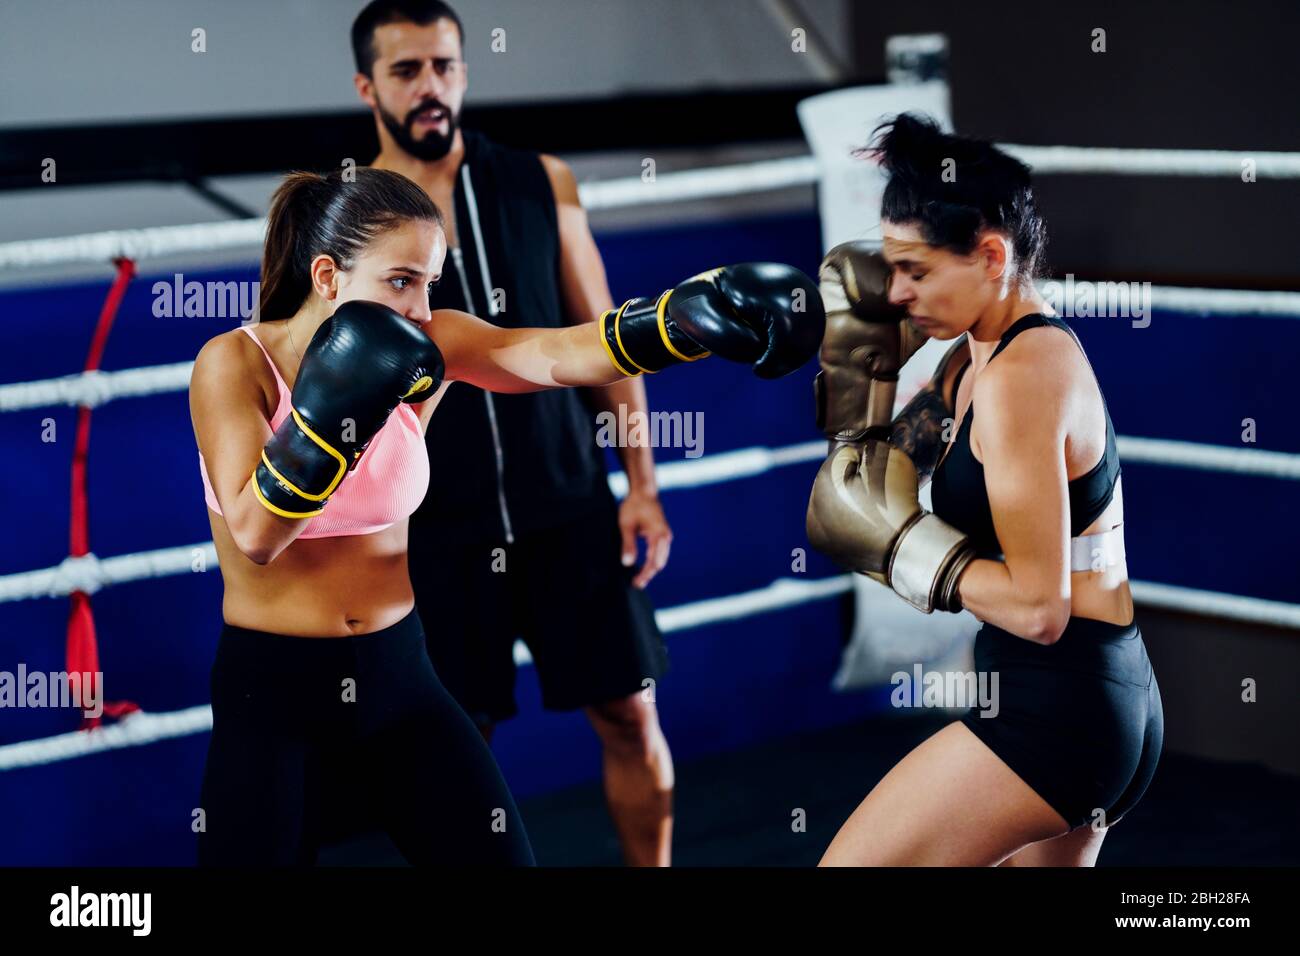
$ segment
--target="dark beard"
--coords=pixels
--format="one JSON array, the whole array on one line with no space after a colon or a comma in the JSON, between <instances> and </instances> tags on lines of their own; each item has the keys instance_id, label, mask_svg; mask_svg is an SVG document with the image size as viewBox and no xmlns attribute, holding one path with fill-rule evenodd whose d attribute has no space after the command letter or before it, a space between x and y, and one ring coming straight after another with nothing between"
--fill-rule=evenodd
<instances>
[{"instance_id":1,"label":"dark beard","mask_svg":"<svg viewBox=\"0 0 1300 956\"><path fill-rule=\"evenodd\" d=\"M447 109L448 123L448 133L444 135L432 128L423 139L415 139L412 129L416 116L431 104L424 104L409 113L404 123L380 105L378 109L381 120L400 148L412 156L423 161L436 161L445 157L452 147L458 126L459 116Z\"/></svg>"}]
</instances>

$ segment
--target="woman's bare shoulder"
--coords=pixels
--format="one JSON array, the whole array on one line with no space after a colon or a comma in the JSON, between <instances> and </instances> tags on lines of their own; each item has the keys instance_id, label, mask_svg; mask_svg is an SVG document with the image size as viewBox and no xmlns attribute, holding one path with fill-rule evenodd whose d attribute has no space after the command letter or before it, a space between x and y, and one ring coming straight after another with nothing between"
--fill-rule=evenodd
<instances>
[{"instance_id":1,"label":"woman's bare shoulder","mask_svg":"<svg viewBox=\"0 0 1300 956\"><path fill-rule=\"evenodd\" d=\"M207 341L196 356L191 381L191 391L214 388L231 395L260 396L264 412L272 407L271 397L277 394L277 385L272 371L260 349L247 333L235 329L214 336Z\"/></svg>"},{"instance_id":2,"label":"woman's bare shoulder","mask_svg":"<svg viewBox=\"0 0 1300 956\"><path fill-rule=\"evenodd\" d=\"M995 420L1003 422L1012 430L1031 421L1059 421L1063 419L1079 371L1086 371L1087 365L1080 350L1069 337L1052 328L1040 327L1023 331L982 370L973 385L973 399L986 423Z\"/></svg>"}]
</instances>

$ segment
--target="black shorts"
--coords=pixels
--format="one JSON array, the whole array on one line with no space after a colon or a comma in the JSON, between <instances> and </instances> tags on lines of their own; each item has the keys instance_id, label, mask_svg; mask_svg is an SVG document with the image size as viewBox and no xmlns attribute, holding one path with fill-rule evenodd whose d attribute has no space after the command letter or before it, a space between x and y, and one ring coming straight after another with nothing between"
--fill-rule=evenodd
<instances>
[{"instance_id":1,"label":"black shorts","mask_svg":"<svg viewBox=\"0 0 1300 956\"><path fill-rule=\"evenodd\" d=\"M520 637L529 649L540 680L544 707L555 710L570 710L618 699L643 690L651 680L657 683L668 668L667 652L648 597L630 583L637 569L621 565L621 539L617 521L617 504L610 498L581 519L519 535L509 544L502 538L437 537L432 532L411 528L410 566L417 607L426 627L429 655L440 678L464 708L480 724L497 722L516 715L514 642Z\"/></svg>"},{"instance_id":2,"label":"black shorts","mask_svg":"<svg viewBox=\"0 0 1300 956\"><path fill-rule=\"evenodd\" d=\"M1105 825L1114 824L1138 802L1152 780L1163 746L1163 712L1159 688L1136 623L1125 627L1091 619L1071 617L1063 636L1052 646L1033 643L986 623L977 634L974 652L977 673L997 674L996 714L989 716L974 708L961 721L1074 828L1092 822L1102 810Z\"/></svg>"}]
</instances>

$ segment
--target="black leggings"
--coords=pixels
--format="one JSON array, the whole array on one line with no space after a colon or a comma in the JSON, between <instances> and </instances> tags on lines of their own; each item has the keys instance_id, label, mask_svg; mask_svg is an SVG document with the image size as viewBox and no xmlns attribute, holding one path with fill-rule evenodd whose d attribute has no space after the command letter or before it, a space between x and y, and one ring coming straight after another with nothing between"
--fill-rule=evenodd
<instances>
[{"instance_id":1,"label":"black leggings","mask_svg":"<svg viewBox=\"0 0 1300 956\"><path fill-rule=\"evenodd\" d=\"M535 860L519 813L491 752L472 722L440 683L428 658L421 621L414 610L400 622L373 634L338 638L302 638L224 625L212 673L213 726L202 790L203 827L198 842L199 865L312 865L321 841L342 812L351 817L360 813L384 830L407 860L416 865L533 865Z\"/></svg>"}]
</instances>

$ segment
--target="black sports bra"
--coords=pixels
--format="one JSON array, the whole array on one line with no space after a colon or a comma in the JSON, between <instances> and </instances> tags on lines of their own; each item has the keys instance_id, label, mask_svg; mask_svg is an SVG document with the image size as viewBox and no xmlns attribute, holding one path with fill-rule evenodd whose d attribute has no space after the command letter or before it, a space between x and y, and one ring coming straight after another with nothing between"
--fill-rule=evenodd
<instances>
[{"instance_id":1,"label":"black sports bra","mask_svg":"<svg viewBox=\"0 0 1300 956\"><path fill-rule=\"evenodd\" d=\"M969 442L974 412L973 399L952 446L932 476L933 512L954 527L968 535L979 553L985 556L1000 555L1003 551L997 539L985 484L983 466L974 456ZM1114 429L1103 397L1103 406L1106 422L1106 443L1102 459L1089 471L1068 482L1068 490L1072 536L1078 537L1110 504L1120 472ZM1065 330L1079 344L1068 324L1058 317L1032 314L1016 321L1006 330L992 356L990 362L1021 332L1027 329L1048 325ZM962 377L969 366L968 362L958 374L952 391L955 397Z\"/></svg>"}]
</instances>

